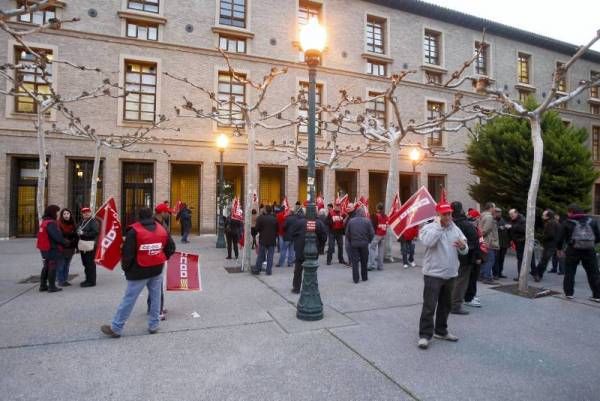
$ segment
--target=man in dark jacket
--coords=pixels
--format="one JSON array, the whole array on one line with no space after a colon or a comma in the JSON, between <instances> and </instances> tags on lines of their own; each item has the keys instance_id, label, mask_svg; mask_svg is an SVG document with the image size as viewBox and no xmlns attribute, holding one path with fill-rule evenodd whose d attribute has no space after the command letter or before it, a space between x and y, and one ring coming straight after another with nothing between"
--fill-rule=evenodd
<instances>
[{"instance_id":1,"label":"man in dark jacket","mask_svg":"<svg viewBox=\"0 0 600 401\"><path fill-rule=\"evenodd\" d=\"M80 250L81 260L84 267L85 279L80 285L82 287L92 287L96 285L96 265L95 263L96 241L99 234L99 223L93 215L91 209L87 207L83 207L81 211L83 219L80 224L77 231L79 242L78 246ZM83 250L81 243L87 241L92 242L94 246L91 250Z\"/></svg>"},{"instance_id":2,"label":"man in dark jacket","mask_svg":"<svg viewBox=\"0 0 600 401\"><path fill-rule=\"evenodd\" d=\"M509 212L510 222L505 226L509 231L510 238L515 244L516 250L518 275L512 280L518 281L520 273L524 251L526 235L526 219L515 209L511 209ZM535 258L532 253L531 266L531 271L535 270Z\"/></svg>"},{"instance_id":3,"label":"man in dark jacket","mask_svg":"<svg viewBox=\"0 0 600 401\"><path fill-rule=\"evenodd\" d=\"M541 280L546 270L546 266L556 252L558 236L559 226L554 217L554 211L548 209L543 212L542 217L544 224L544 228L542 241L543 251L542 257L533 273L534 279L537 283Z\"/></svg>"},{"instance_id":4,"label":"man in dark jacket","mask_svg":"<svg viewBox=\"0 0 600 401\"><path fill-rule=\"evenodd\" d=\"M276 217L272 213L272 209L270 205L266 205L264 208L265 213L259 216L257 220L255 229L259 236L259 249L254 274L259 274L262 269L263 262L266 260L267 264L266 269L266 275L272 275L273 258L277 239L278 226Z\"/></svg>"},{"instance_id":5,"label":"man in dark jacket","mask_svg":"<svg viewBox=\"0 0 600 401\"><path fill-rule=\"evenodd\" d=\"M454 314L465 315L470 314L462 306L469 283L471 273L475 266L476 261L480 259L479 242L479 236L473 223L468 220L463 208L462 203L458 202L453 202L451 206L453 210L452 215L454 223L462 232L466 238L469 251L466 255L459 254L459 266L458 275L452 293L452 305L450 313Z\"/></svg>"},{"instance_id":6,"label":"man in dark jacket","mask_svg":"<svg viewBox=\"0 0 600 401\"><path fill-rule=\"evenodd\" d=\"M592 292L592 296L590 300L600 303L600 275L596 260L595 244L600 243L600 231L597 222L589 216L584 213L582 208L575 204L568 206L568 218L563 223L560 230L557 243L558 249L563 249L563 245L566 244L565 259L565 274L563 284L564 293L567 299L574 299L574 280L577 267L580 262L586 272L589 286Z\"/></svg>"},{"instance_id":7,"label":"man in dark jacket","mask_svg":"<svg viewBox=\"0 0 600 401\"><path fill-rule=\"evenodd\" d=\"M108 336L115 338L120 337L125 324L131 313L142 290L147 286L150 296L149 333L154 334L158 331L161 302L162 274L164 263L175 251L175 245L171 237L165 228L153 218L151 208L141 208L138 213L139 221L131 226L127 232L122 251L121 265L127 281L127 286L125 294L110 325L101 325L101 331Z\"/></svg>"},{"instance_id":8,"label":"man in dark jacket","mask_svg":"<svg viewBox=\"0 0 600 401\"><path fill-rule=\"evenodd\" d=\"M355 211L354 216L349 219L346 226L345 235L348 242L351 254L350 258L352 267L353 279L355 283L359 283L359 272L358 267L359 261L361 266L361 275L362 281L368 281L368 268L369 246L375 235L373 227L370 220L366 216L364 208L360 207Z\"/></svg>"},{"instance_id":9,"label":"man in dark jacket","mask_svg":"<svg viewBox=\"0 0 600 401\"><path fill-rule=\"evenodd\" d=\"M303 209L301 207L296 214L294 224L290 229L290 235L293 241L296 259L292 286L292 293L299 293L301 288L303 268L303 263L305 259L304 255L305 239L307 220ZM315 230L317 238L317 248L326 241L327 238L326 229L322 222L317 218L316 223Z\"/></svg>"},{"instance_id":10,"label":"man in dark jacket","mask_svg":"<svg viewBox=\"0 0 600 401\"><path fill-rule=\"evenodd\" d=\"M504 262L507 251L510 246L510 238L509 231L506 227L507 223L505 219L502 216L502 208L496 208L496 212L495 217L497 222L499 243L499 248L496 255L495 264L493 268L493 273L494 279L503 278L507 278L503 273Z\"/></svg>"},{"instance_id":11,"label":"man in dark jacket","mask_svg":"<svg viewBox=\"0 0 600 401\"><path fill-rule=\"evenodd\" d=\"M239 257L239 249L238 245L240 237L242 233L243 225L241 221L234 218L233 220L231 210L225 221L225 225L224 230L226 238L227 250L227 255L226 259L232 259L232 249L235 256L236 261Z\"/></svg>"},{"instance_id":12,"label":"man in dark jacket","mask_svg":"<svg viewBox=\"0 0 600 401\"><path fill-rule=\"evenodd\" d=\"M50 293L61 291L63 289L56 286L56 279L58 264L62 257L62 248L66 243L57 223L58 214L60 209L57 205L49 205L45 210L39 229L37 237L37 242L36 246L40 250L43 261L43 265L40 277L40 283L39 292L47 291Z\"/></svg>"},{"instance_id":13,"label":"man in dark jacket","mask_svg":"<svg viewBox=\"0 0 600 401\"><path fill-rule=\"evenodd\" d=\"M192 216L191 218L192 212L188 207L186 203L182 203L181 208L177 214L175 219L180 222L181 230L181 237L182 235L181 242L184 243L189 243L188 236L192 226Z\"/></svg>"}]
</instances>

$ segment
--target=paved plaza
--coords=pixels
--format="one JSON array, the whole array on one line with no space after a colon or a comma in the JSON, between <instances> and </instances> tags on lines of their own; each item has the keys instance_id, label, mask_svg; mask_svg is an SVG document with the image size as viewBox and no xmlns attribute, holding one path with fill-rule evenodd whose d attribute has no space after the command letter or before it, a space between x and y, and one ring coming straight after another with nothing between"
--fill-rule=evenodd
<instances>
[{"instance_id":1,"label":"paved plaza","mask_svg":"<svg viewBox=\"0 0 600 401\"><path fill-rule=\"evenodd\" d=\"M214 249L215 236L199 236L178 249L201 253L202 293L166 293L167 318L156 335L147 335L145 290L119 340L104 337L98 327L110 321L124 291L124 278L119 269L111 272L99 267L98 286L89 289L74 285L57 294L38 293L36 284L17 284L20 280L39 273L40 257L31 239L0 241L0 310L3 324L0 333L0 399L5 400L373 400L557 400L596 401L600 399L600 306L587 300L591 294L582 268L576 278L575 301L564 300L560 295L533 300L503 293L479 284L479 295L484 306L467 316L450 315L449 329L461 339L456 344L435 340L427 351L416 348L423 282L420 268L403 269L400 263L386 264L384 271L369 272L369 281L353 284L350 270L340 265L325 266L323 256L319 270L320 289L326 318L315 323L296 320L294 306L299 296L291 293L292 268L274 268L273 276L227 273L223 250ZM549 273L541 284L561 292L561 276ZM76 254L70 272L80 275L71 282L78 285L82 278L82 265ZM514 257L508 257L506 271L510 281L516 270Z\"/></svg>"}]
</instances>

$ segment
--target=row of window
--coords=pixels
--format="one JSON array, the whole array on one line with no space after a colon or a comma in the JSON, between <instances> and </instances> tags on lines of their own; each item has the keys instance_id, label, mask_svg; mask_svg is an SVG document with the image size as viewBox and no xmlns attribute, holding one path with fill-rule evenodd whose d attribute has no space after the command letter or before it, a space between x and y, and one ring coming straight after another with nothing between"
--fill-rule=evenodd
<instances>
[{"instance_id":1,"label":"row of window","mask_svg":"<svg viewBox=\"0 0 600 401\"><path fill-rule=\"evenodd\" d=\"M425 65L425 80L429 83L442 84L444 72L434 69L426 69L427 65L435 67L442 67L442 33L429 29L425 29L423 39L423 58ZM365 43L367 52L376 55L386 55L386 19L368 14L365 29ZM219 0L219 24L239 28L246 28L247 8L246 0ZM531 71L531 55L519 51L517 58L517 76L519 99L524 100L536 89L532 86ZM126 24L126 36L139 39L154 41L158 40L159 24L127 19ZM322 20L322 3L305 0L300 0L297 16L299 27L304 26L312 17ZM240 53L247 53L246 38L232 34L220 34L218 43L221 49L229 52ZM489 44L474 42L474 49L479 51L474 66L476 74L483 75L489 75ZM387 76L389 61L371 57L366 55L366 73L375 76ZM38 24L45 23L56 16L56 11L54 7L50 7L43 11L38 11L20 16L20 21ZM159 13L159 0L127 0L127 9L152 13ZM561 78L558 88L559 92L567 92L568 88L566 76ZM590 89L590 98L599 99L598 87ZM600 75L599 71L591 71L590 80L598 79ZM595 114L599 106L591 105L591 112ZM563 63L557 62L556 68L561 67ZM565 102L562 107L567 107Z\"/></svg>"}]
</instances>

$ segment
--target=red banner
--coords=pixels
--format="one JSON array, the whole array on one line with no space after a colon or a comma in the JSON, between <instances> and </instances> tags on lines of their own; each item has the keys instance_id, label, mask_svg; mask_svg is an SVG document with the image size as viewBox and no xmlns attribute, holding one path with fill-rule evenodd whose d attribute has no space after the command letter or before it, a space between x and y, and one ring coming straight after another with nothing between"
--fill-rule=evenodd
<instances>
[{"instance_id":1,"label":"red banner","mask_svg":"<svg viewBox=\"0 0 600 401\"><path fill-rule=\"evenodd\" d=\"M336 204L340 206L340 209L342 213L347 213L347 207L349 203L349 199L348 194L345 194L344 196L340 198L338 197L335 202Z\"/></svg>"},{"instance_id":2,"label":"red banner","mask_svg":"<svg viewBox=\"0 0 600 401\"><path fill-rule=\"evenodd\" d=\"M116 208L115 200L111 197L104 206L100 208L96 214L96 218L101 219L101 224L95 258L95 263L100 265L112 271L120 261L121 257L121 249L123 241L122 232L122 228Z\"/></svg>"},{"instance_id":3,"label":"red banner","mask_svg":"<svg viewBox=\"0 0 600 401\"><path fill-rule=\"evenodd\" d=\"M199 270L199 255L179 252L175 252L169 259L167 263L167 291L202 291Z\"/></svg>"},{"instance_id":4,"label":"red banner","mask_svg":"<svg viewBox=\"0 0 600 401\"><path fill-rule=\"evenodd\" d=\"M289 203L286 197L285 196L282 202L283 207L287 215L288 212L289 214L290 208Z\"/></svg>"},{"instance_id":5,"label":"red banner","mask_svg":"<svg viewBox=\"0 0 600 401\"><path fill-rule=\"evenodd\" d=\"M391 213L389 220L390 227L396 236L398 239L406 229L419 225L435 217L436 215L436 202L425 187L421 187L416 193L405 202L400 209Z\"/></svg>"},{"instance_id":6,"label":"red banner","mask_svg":"<svg viewBox=\"0 0 600 401\"><path fill-rule=\"evenodd\" d=\"M391 208L388 213L388 216L391 216L395 214L399 211L401 207L401 203L399 195L399 193L397 192L394 197L392 203Z\"/></svg>"},{"instance_id":7,"label":"red banner","mask_svg":"<svg viewBox=\"0 0 600 401\"><path fill-rule=\"evenodd\" d=\"M316 201L317 210L320 210L325 208L325 204L324 199L322 195L318 195Z\"/></svg>"},{"instance_id":8,"label":"red banner","mask_svg":"<svg viewBox=\"0 0 600 401\"><path fill-rule=\"evenodd\" d=\"M366 216L370 215L369 214L368 206L369 204L369 200L363 196L361 195L358 202L357 201L355 206L357 210L359 207L359 206L363 207Z\"/></svg>"}]
</instances>

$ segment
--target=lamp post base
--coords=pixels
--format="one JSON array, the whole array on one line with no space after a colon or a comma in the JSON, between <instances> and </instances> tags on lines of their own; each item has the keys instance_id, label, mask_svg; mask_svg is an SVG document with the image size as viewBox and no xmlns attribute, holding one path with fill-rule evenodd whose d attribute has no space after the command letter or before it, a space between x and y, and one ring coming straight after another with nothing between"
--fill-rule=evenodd
<instances>
[{"instance_id":1,"label":"lamp post base","mask_svg":"<svg viewBox=\"0 0 600 401\"><path fill-rule=\"evenodd\" d=\"M297 318L301 320L310 321L315 321L323 319L323 306L319 291L317 275L318 263L318 256L316 246L316 239L314 233L306 233L306 250L305 252L306 258L303 264L303 279L300 298L297 304Z\"/></svg>"}]
</instances>

